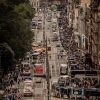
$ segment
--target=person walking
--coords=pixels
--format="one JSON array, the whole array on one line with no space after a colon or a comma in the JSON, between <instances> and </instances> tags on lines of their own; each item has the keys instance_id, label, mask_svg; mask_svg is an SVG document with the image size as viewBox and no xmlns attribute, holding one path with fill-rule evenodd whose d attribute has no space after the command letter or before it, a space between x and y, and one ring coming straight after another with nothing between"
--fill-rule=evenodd
<instances>
[{"instance_id":1,"label":"person walking","mask_svg":"<svg viewBox=\"0 0 100 100\"><path fill-rule=\"evenodd\" d=\"M12 95L10 91L9 94L7 96L7 100L12 100Z\"/></svg>"}]
</instances>

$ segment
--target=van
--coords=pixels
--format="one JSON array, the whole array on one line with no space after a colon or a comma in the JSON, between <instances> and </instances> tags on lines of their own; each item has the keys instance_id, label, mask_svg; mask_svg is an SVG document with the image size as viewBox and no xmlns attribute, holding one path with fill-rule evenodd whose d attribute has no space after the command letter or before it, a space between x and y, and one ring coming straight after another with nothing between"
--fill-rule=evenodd
<instances>
[{"instance_id":1,"label":"van","mask_svg":"<svg viewBox=\"0 0 100 100\"><path fill-rule=\"evenodd\" d=\"M68 73L68 69L67 64L61 64L60 69L60 75L67 75Z\"/></svg>"}]
</instances>

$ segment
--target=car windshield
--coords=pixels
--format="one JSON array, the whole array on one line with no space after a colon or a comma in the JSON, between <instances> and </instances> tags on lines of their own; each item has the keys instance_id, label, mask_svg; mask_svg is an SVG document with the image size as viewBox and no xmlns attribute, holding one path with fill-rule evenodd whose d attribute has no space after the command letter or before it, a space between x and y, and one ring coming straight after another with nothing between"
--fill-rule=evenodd
<instances>
[{"instance_id":1,"label":"car windshield","mask_svg":"<svg viewBox=\"0 0 100 100\"><path fill-rule=\"evenodd\" d=\"M25 84L26 87L32 86L32 84L30 83Z\"/></svg>"},{"instance_id":2,"label":"car windshield","mask_svg":"<svg viewBox=\"0 0 100 100\"><path fill-rule=\"evenodd\" d=\"M29 67L24 67L24 70L29 70L31 68Z\"/></svg>"}]
</instances>

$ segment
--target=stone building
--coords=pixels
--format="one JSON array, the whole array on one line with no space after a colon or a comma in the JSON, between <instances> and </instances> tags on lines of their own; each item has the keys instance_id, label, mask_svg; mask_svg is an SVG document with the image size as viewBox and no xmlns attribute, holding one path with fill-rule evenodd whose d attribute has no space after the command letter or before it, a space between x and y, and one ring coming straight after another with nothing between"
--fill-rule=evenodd
<instances>
[{"instance_id":1,"label":"stone building","mask_svg":"<svg viewBox=\"0 0 100 100\"><path fill-rule=\"evenodd\" d=\"M82 52L82 56L83 55L87 52L89 52L92 56L92 58L95 63L96 64L100 64L100 28L99 30L100 23L99 25L100 21L100 1L98 0L68 0L67 5L66 3L67 8L67 12L66 12L68 17L69 23L69 27L72 27L74 32L75 37L75 41L77 42L79 50Z\"/></svg>"},{"instance_id":2,"label":"stone building","mask_svg":"<svg viewBox=\"0 0 100 100\"><path fill-rule=\"evenodd\" d=\"M90 9L90 28L89 41L90 45L89 48L90 46L89 51L91 54L93 59L96 64L100 64L100 0L91 0Z\"/></svg>"},{"instance_id":3,"label":"stone building","mask_svg":"<svg viewBox=\"0 0 100 100\"><path fill-rule=\"evenodd\" d=\"M31 5L34 7L37 12L40 5L40 0L29 0Z\"/></svg>"}]
</instances>

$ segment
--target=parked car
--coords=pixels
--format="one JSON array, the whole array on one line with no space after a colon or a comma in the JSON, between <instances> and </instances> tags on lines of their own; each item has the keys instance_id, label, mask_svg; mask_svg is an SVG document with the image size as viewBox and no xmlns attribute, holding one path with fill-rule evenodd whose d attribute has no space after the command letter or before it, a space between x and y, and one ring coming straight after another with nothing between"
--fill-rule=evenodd
<instances>
[{"instance_id":1,"label":"parked car","mask_svg":"<svg viewBox=\"0 0 100 100\"><path fill-rule=\"evenodd\" d=\"M28 79L24 81L24 86L33 86L33 81L32 80L28 80Z\"/></svg>"},{"instance_id":2,"label":"parked car","mask_svg":"<svg viewBox=\"0 0 100 100\"><path fill-rule=\"evenodd\" d=\"M23 91L24 98L25 97L32 97L33 95L33 90L32 86L25 85Z\"/></svg>"},{"instance_id":3,"label":"parked car","mask_svg":"<svg viewBox=\"0 0 100 100\"><path fill-rule=\"evenodd\" d=\"M54 26L52 29L52 32L56 32L57 30L56 26L55 28Z\"/></svg>"},{"instance_id":4,"label":"parked car","mask_svg":"<svg viewBox=\"0 0 100 100\"><path fill-rule=\"evenodd\" d=\"M60 44L56 44L56 47L60 47Z\"/></svg>"},{"instance_id":5,"label":"parked car","mask_svg":"<svg viewBox=\"0 0 100 100\"><path fill-rule=\"evenodd\" d=\"M56 32L55 31L52 39L52 41L58 41L59 40L58 36Z\"/></svg>"},{"instance_id":6,"label":"parked car","mask_svg":"<svg viewBox=\"0 0 100 100\"><path fill-rule=\"evenodd\" d=\"M68 73L68 68L67 64L61 64L60 69L60 74L63 75L67 75Z\"/></svg>"},{"instance_id":7,"label":"parked car","mask_svg":"<svg viewBox=\"0 0 100 100\"><path fill-rule=\"evenodd\" d=\"M58 83L59 82L54 81L56 82L52 82L52 87L51 85L52 91L52 96L55 97L60 97L60 87Z\"/></svg>"},{"instance_id":8,"label":"parked car","mask_svg":"<svg viewBox=\"0 0 100 100\"><path fill-rule=\"evenodd\" d=\"M35 20L32 20L32 29L36 29L37 23Z\"/></svg>"},{"instance_id":9,"label":"parked car","mask_svg":"<svg viewBox=\"0 0 100 100\"><path fill-rule=\"evenodd\" d=\"M38 21L42 21L42 17L39 16L38 19Z\"/></svg>"},{"instance_id":10,"label":"parked car","mask_svg":"<svg viewBox=\"0 0 100 100\"><path fill-rule=\"evenodd\" d=\"M37 29L42 29L42 23L40 22L38 22Z\"/></svg>"},{"instance_id":11,"label":"parked car","mask_svg":"<svg viewBox=\"0 0 100 100\"><path fill-rule=\"evenodd\" d=\"M22 74L25 75L30 75L31 73L31 68L29 67L23 67L23 71Z\"/></svg>"},{"instance_id":12,"label":"parked car","mask_svg":"<svg viewBox=\"0 0 100 100\"><path fill-rule=\"evenodd\" d=\"M61 75L58 80L59 85L65 87L65 86L69 86L70 81L70 77L67 75Z\"/></svg>"}]
</instances>

